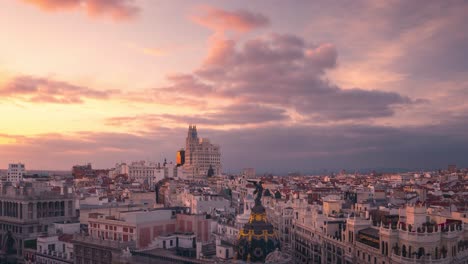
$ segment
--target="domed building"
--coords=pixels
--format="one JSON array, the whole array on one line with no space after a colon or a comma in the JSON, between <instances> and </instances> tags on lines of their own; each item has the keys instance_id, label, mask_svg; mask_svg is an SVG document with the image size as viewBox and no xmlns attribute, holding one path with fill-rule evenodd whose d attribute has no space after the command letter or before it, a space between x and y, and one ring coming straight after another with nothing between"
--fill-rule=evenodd
<instances>
[{"instance_id":1,"label":"domed building","mask_svg":"<svg viewBox=\"0 0 468 264\"><path fill-rule=\"evenodd\" d=\"M266 215L266 211L261 202L261 198L263 191L262 183L253 182L256 187L256 192L255 204L253 208L251 208L251 213L248 221L240 231L239 235L237 253L237 259L252 262L264 262L267 255L280 248L279 240L272 224L268 222Z\"/></svg>"}]
</instances>

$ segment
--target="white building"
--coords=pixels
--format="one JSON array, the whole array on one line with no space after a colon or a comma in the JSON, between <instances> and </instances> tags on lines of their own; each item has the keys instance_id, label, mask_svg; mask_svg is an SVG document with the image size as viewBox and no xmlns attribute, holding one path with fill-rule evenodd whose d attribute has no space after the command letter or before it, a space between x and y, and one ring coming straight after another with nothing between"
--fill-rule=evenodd
<instances>
[{"instance_id":1,"label":"white building","mask_svg":"<svg viewBox=\"0 0 468 264\"><path fill-rule=\"evenodd\" d=\"M79 233L80 229L80 225L79 221L74 223L55 223L50 230L49 235L45 236L38 237L37 240L36 263L41 264L46 264L50 263L59 264L69 264L73 263L74 253L73 243L72 242L73 234Z\"/></svg>"},{"instance_id":2,"label":"white building","mask_svg":"<svg viewBox=\"0 0 468 264\"><path fill-rule=\"evenodd\" d=\"M148 249L158 248L165 249L176 249L184 248L186 249L195 248L196 244L196 236L192 231L187 233L174 233L167 235L161 235L155 238L148 247Z\"/></svg>"},{"instance_id":3,"label":"white building","mask_svg":"<svg viewBox=\"0 0 468 264\"><path fill-rule=\"evenodd\" d=\"M9 164L8 170L7 173L7 181L12 182L18 182L23 180L23 177L26 171L25 170L25 165L21 163L15 163L13 164Z\"/></svg>"},{"instance_id":4,"label":"white building","mask_svg":"<svg viewBox=\"0 0 468 264\"><path fill-rule=\"evenodd\" d=\"M216 214L216 211L222 212L220 211L226 212L231 210L230 201L216 194L194 194L186 192L182 194L184 206L191 208L191 212L195 214L200 214L204 213L211 214Z\"/></svg>"},{"instance_id":5,"label":"white building","mask_svg":"<svg viewBox=\"0 0 468 264\"><path fill-rule=\"evenodd\" d=\"M360 263L386 264L391 263L403 264L410 263L467 263L468 259L468 226L461 221L450 217L435 216L427 213L425 206L421 204L407 205L399 210L399 214L382 216L378 221L374 221L367 208L357 209L347 214L340 211L334 214L336 202L331 200L327 210L324 206L304 204L303 206L296 206L293 219L292 248L294 253L295 263L339 263L343 264ZM333 211L327 215L324 211Z\"/></svg>"},{"instance_id":6,"label":"white building","mask_svg":"<svg viewBox=\"0 0 468 264\"><path fill-rule=\"evenodd\" d=\"M128 175L129 178L134 180L142 184L147 184L151 187L159 181L165 178L177 178L178 174L178 170L176 165L172 163L168 163L164 162L163 164L151 162L141 161L136 161L129 164L125 163L117 163L114 169L110 171L110 176L114 177L118 175Z\"/></svg>"},{"instance_id":7,"label":"white building","mask_svg":"<svg viewBox=\"0 0 468 264\"><path fill-rule=\"evenodd\" d=\"M213 171L213 175L220 175L222 170L221 165L221 159L220 146L216 144L212 144L209 139L203 138L198 138L196 126L189 126L188 134L186 139L185 160L184 168L187 177L198 178L203 178L207 176L211 167Z\"/></svg>"},{"instance_id":8,"label":"white building","mask_svg":"<svg viewBox=\"0 0 468 264\"><path fill-rule=\"evenodd\" d=\"M46 264L50 263L59 264L69 264L73 263L73 244L71 241L74 235L65 234L63 235L59 235L43 237L38 237L37 242L36 263L41 264Z\"/></svg>"}]
</instances>

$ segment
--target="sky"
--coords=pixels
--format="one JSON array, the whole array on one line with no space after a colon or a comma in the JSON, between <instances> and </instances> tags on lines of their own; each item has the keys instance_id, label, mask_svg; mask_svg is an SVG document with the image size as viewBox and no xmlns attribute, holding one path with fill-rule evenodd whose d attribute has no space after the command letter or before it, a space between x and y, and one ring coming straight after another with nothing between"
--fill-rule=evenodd
<instances>
[{"instance_id":1,"label":"sky","mask_svg":"<svg viewBox=\"0 0 468 264\"><path fill-rule=\"evenodd\" d=\"M245 167L254 167L259 172L283 173L287 172L368 168L445 168L449 163L468 168L468 15L468 1L398 1L300 1L263 0L253 1L66 0L4 0L0 12L0 158L0 168L12 162L24 162L29 169L69 169L75 164L91 163L97 168L108 168L121 161L146 160L154 161L175 160L175 152L183 147L189 124L197 125L199 135L221 145L224 172L234 173Z\"/></svg>"}]
</instances>

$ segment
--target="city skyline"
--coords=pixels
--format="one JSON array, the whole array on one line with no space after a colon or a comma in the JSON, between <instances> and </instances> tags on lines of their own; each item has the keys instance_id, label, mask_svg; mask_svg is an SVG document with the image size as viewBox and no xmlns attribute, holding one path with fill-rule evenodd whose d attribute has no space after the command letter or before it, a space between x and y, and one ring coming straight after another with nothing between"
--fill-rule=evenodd
<instances>
[{"instance_id":1,"label":"city skyline","mask_svg":"<svg viewBox=\"0 0 468 264\"><path fill-rule=\"evenodd\" d=\"M468 4L463 1L334 1L319 2L299 1L292 5L285 1L191 1L72 0L68 1L36 0L17 0L4 3L0 15L0 85L0 158L4 163L23 162L30 169L69 169L75 164L91 162L97 167L110 167L122 160L175 160L176 153L184 144L188 124L196 124L201 135L221 145L223 170L235 171L253 166L259 172L311 171L326 168L446 168L449 163L467 168L468 138L468 86L468 32L463 28L468 22Z\"/></svg>"}]
</instances>

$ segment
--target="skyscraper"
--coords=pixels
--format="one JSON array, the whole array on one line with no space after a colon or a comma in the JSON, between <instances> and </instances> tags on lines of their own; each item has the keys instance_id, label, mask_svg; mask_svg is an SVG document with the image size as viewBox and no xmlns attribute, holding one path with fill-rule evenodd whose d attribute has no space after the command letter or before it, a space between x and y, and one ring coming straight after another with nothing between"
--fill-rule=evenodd
<instances>
[{"instance_id":1,"label":"skyscraper","mask_svg":"<svg viewBox=\"0 0 468 264\"><path fill-rule=\"evenodd\" d=\"M203 138L199 138L198 135L196 126L189 125L189 128L186 140L185 157L185 162L184 167L186 175L199 178L203 178L206 177L211 166L214 172L214 175L219 175L221 172L221 159L220 146L216 144L212 144L209 139Z\"/></svg>"}]
</instances>

